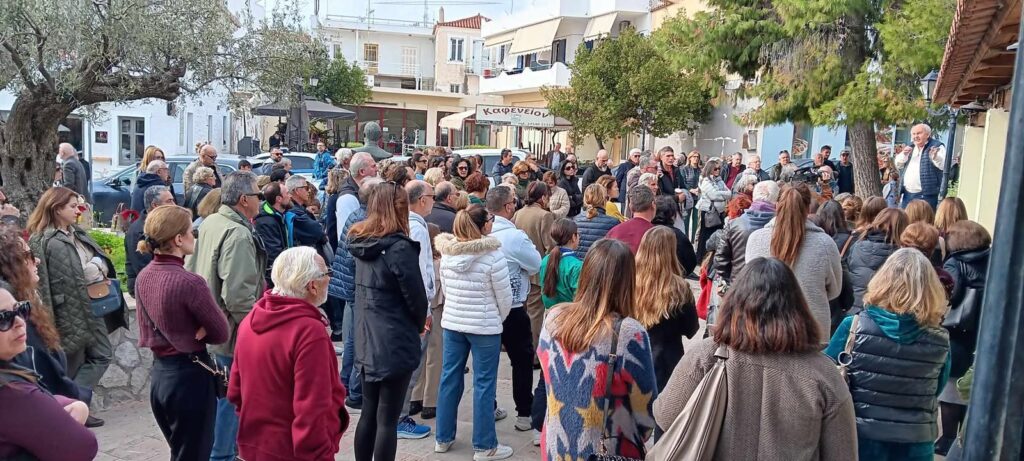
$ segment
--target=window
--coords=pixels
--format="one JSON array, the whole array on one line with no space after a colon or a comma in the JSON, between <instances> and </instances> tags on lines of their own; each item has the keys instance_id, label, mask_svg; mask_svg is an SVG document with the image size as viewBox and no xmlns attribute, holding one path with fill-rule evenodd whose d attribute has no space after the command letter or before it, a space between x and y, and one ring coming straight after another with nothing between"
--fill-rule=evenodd
<instances>
[{"instance_id":1,"label":"window","mask_svg":"<svg viewBox=\"0 0 1024 461\"><path fill-rule=\"evenodd\" d=\"M374 43L365 43L363 46L363 59L366 64L371 67L377 67L379 60L379 45Z\"/></svg>"},{"instance_id":2,"label":"window","mask_svg":"<svg viewBox=\"0 0 1024 461\"><path fill-rule=\"evenodd\" d=\"M504 66L507 52L510 46L509 44L503 44L499 46L499 57L497 62L500 66Z\"/></svg>"},{"instance_id":3,"label":"window","mask_svg":"<svg viewBox=\"0 0 1024 461\"><path fill-rule=\"evenodd\" d=\"M213 144L214 140L213 131L213 116L208 114L207 121L207 133L206 138L204 142L206 143Z\"/></svg>"},{"instance_id":4,"label":"window","mask_svg":"<svg viewBox=\"0 0 1024 461\"><path fill-rule=\"evenodd\" d=\"M450 92L453 93L461 93L461 84L450 84Z\"/></svg>"},{"instance_id":5,"label":"window","mask_svg":"<svg viewBox=\"0 0 1024 461\"><path fill-rule=\"evenodd\" d=\"M416 47L404 46L401 48L402 64L402 75L410 76L414 76L418 74L418 50Z\"/></svg>"},{"instance_id":6,"label":"window","mask_svg":"<svg viewBox=\"0 0 1024 461\"><path fill-rule=\"evenodd\" d=\"M179 133L178 146L184 146L185 140L185 114L179 114Z\"/></svg>"},{"instance_id":7,"label":"window","mask_svg":"<svg viewBox=\"0 0 1024 461\"><path fill-rule=\"evenodd\" d=\"M342 45L338 43L334 43L332 46L333 54L333 59L339 59L343 58L342 47Z\"/></svg>"},{"instance_id":8,"label":"window","mask_svg":"<svg viewBox=\"0 0 1024 461\"><path fill-rule=\"evenodd\" d=\"M222 116L222 134L221 132L222 144L226 150L228 146L228 116Z\"/></svg>"},{"instance_id":9,"label":"window","mask_svg":"<svg viewBox=\"0 0 1024 461\"><path fill-rule=\"evenodd\" d=\"M565 38L560 40L557 40L552 43L552 50L551 54L553 62L557 62L565 64L566 54L566 42Z\"/></svg>"},{"instance_id":10,"label":"window","mask_svg":"<svg viewBox=\"0 0 1024 461\"><path fill-rule=\"evenodd\" d=\"M119 119L120 157L120 164L132 164L140 160L145 150L145 120L141 118L131 118L125 117Z\"/></svg>"},{"instance_id":11,"label":"window","mask_svg":"<svg viewBox=\"0 0 1024 461\"><path fill-rule=\"evenodd\" d=\"M454 37L449 39L449 62L465 62L464 44L465 40L464 38L456 38Z\"/></svg>"}]
</instances>

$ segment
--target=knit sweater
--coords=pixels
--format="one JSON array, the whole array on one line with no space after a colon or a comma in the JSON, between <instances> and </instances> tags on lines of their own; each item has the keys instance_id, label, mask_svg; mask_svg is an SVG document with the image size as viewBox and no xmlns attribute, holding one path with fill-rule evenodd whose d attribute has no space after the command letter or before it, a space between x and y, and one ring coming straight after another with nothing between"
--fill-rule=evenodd
<instances>
[{"instance_id":1,"label":"knit sweater","mask_svg":"<svg viewBox=\"0 0 1024 461\"><path fill-rule=\"evenodd\" d=\"M713 460L857 460L857 444L853 402L846 385L832 361L817 351L798 354L778 354L752 355L731 350L726 363L728 404L722 429ZM666 429L670 427L715 361L714 353L718 346L711 337L692 345L675 369L667 385L654 404L654 413L659 426Z\"/></svg>"},{"instance_id":2,"label":"knit sweater","mask_svg":"<svg viewBox=\"0 0 1024 461\"><path fill-rule=\"evenodd\" d=\"M150 347L157 356L199 352L206 349L206 344L221 344L227 341L229 333L227 319L215 301L207 284L203 278L184 269L184 260L174 256L157 254L152 262L144 268L138 277L136 287L139 329L139 346ZM200 340L195 339L197 330L205 328L206 336ZM145 315L140 311L144 309Z\"/></svg>"},{"instance_id":3,"label":"knit sweater","mask_svg":"<svg viewBox=\"0 0 1024 461\"><path fill-rule=\"evenodd\" d=\"M833 239L817 226L807 220L805 227L805 234L792 269L793 269L808 305L820 327L821 336L827 340L831 325L831 316L829 301L838 297L842 289L843 274L838 249ZM775 229L774 217L764 228L754 232L748 239L745 259L747 263L756 258L763 257L771 257L770 243Z\"/></svg>"},{"instance_id":4,"label":"knit sweater","mask_svg":"<svg viewBox=\"0 0 1024 461\"><path fill-rule=\"evenodd\" d=\"M570 353L552 338L551 328L567 306L560 306L551 310L545 318L539 341L538 354L547 391L547 412L541 439L542 461L584 461L592 454L598 453L605 424L603 409L606 402L606 380L612 333L608 332L598 335L596 342L588 349L579 353ZM606 442L607 454L641 458L642 447L653 431L652 403L657 393L651 347L647 333L637 320L626 318L621 323L617 349L619 359L613 374L612 397L609 415L610 425L609 433L618 436Z\"/></svg>"}]
</instances>

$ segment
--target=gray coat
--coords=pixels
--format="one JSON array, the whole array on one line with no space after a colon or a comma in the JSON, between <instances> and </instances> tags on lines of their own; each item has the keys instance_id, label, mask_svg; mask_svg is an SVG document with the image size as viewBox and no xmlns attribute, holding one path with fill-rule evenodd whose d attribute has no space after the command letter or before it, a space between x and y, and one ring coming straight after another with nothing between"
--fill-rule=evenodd
<instances>
[{"instance_id":1,"label":"gray coat","mask_svg":"<svg viewBox=\"0 0 1024 461\"><path fill-rule=\"evenodd\" d=\"M842 268L838 249L832 238L816 225L807 220L805 227L806 232L795 262L792 268L798 280L810 310L819 324L823 338L827 341L831 323L829 301L839 296L842 288ZM774 217L764 228L754 232L747 241L746 254L746 262L761 257L771 257L770 244L774 230L775 220Z\"/></svg>"},{"instance_id":2,"label":"gray coat","mask_svg":"<svg viewBox=\"0 0 1024 461\"><path fill-rule=\"evenodd\" d=\"M62 171L62 184L66 187L85 197L87 201L91 203L91 197L89 193L88 175L84 166L78 157L73 157L63 161L61 169Z\"/></svg>"}]
</instances>

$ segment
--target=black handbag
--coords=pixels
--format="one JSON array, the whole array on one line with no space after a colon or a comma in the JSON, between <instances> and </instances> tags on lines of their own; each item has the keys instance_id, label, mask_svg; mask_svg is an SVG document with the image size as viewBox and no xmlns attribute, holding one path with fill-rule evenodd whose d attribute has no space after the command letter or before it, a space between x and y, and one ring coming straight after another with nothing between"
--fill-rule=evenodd
<instances>
[{"instance_id":1,"label":"black handbag","mask_svg":"<svg viewBox=\"0 0 1024 461\"><path fill-rule=\"evenodd\" d=\"M964 293L962 299L956 306L952 306L942 322L942 326L950 330L957 330L965 332L972 332L976 331L980 314L983 298L983 288L968 286L964 288ZM959 261L961 275L966 273L966 263Z\"/></svg>"},{"instance_id":2,"label":"black handbag","mask_svg":"<svg viewBox=\"0 0 1024 461\"><path fill-rule=\"evenodd\" d=\"M622 320L619 318L614 322L611 348L607 363L605 400L603 408L603 417L604 427L599 446L600 453L593 453L586 459L589 461L641 461L637 459L616 455L609 455L607 451L605 441L618 438L609 433L609 416L612 397L612 387L616 366L618 361L617 350L617 344ZM642 445L639 449L644 450Z\"/></svg>"}]
</instances>

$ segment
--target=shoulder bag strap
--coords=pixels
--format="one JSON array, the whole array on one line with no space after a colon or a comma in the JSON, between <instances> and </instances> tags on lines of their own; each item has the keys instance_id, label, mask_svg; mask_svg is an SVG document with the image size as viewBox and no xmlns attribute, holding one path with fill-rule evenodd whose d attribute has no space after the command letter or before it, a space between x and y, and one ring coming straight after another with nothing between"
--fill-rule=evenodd
<instances>
[{"instance_id":1,"label":"shoulder bag strap","mask_svg":"<svg viewBox=\"0 0 1024 461\"><path fill-rule=\"evenodd\" d=\"M852 231L851 233L840 252L840 259L844 258L847 251L851 245L854 239L853 236Z\"/></svg>"},{"instance_id":2,"label":"shoulder bag strap","mask_svg":"<svg viewBox=\"0 0 1024 461\"><path fill-rule=\"evenodd\" d=\"M603 410L603 428L600 448L602 456L607 454L605 440L612 438L609 429L609 415L612 397L612 389L614 374L618 359L617 352L617 345L622 319L619 318L615 320L610 351L607 363L605 399Z\"/></svg>"},{"instance_id":3,"label":"shoulder bag strap","mask_svg":"<svg viewBox=\"0 0 1024 461\"><path fill-rule=\"evenodd\" d=\"M166 337L159 329L153 320L149 317L147 312L142 303L137 297L136 300L136 307L138 311L149 325L153 332L160 336L163 340L169 344L171 344L169 340Z\"/></svg>"},{"instance_id":4,"label":"shoulder bag strap","mask_svg":"<svg viewBox=\"0 0 1024 461\"><path fill-rule=\"evenodd\" d=\"M837 357L837 363L840 369L840 373L846 381L847 378L848 367L852 362L852 351L855 344L856 332L858 327L860 314L859 313L853 316L844 349Z\"/></svg>"}]
</instances>

